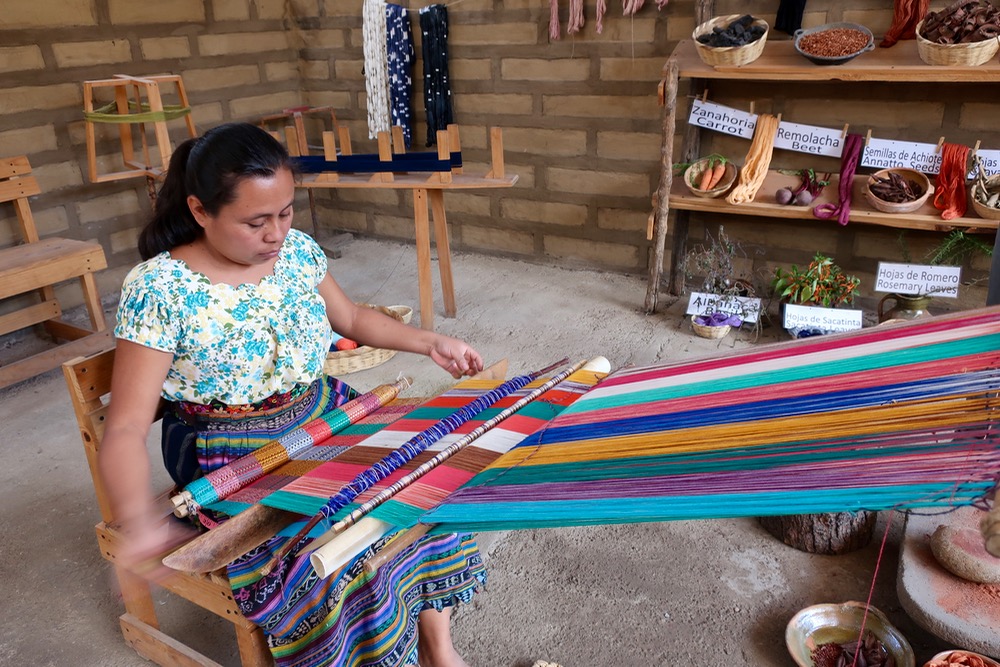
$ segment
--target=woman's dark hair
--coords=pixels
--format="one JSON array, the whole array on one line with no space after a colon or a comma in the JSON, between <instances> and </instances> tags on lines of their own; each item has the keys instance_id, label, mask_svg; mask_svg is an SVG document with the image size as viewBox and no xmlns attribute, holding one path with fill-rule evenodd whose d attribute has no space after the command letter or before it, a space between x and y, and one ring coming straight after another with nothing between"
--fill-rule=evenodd
<instances>
[{"instance_id":1,"label":"woman's dark hair","mask_svg":"<svg viewBox=\"0 0 1000 667\"><path fill-rule=\"evenodd\" d=\"M194 218L187 203L188 196L195 195L209 214L214 215L225 205L234 201L236 185L246 177L271 177L281 170L292 168L289 156L285 148L263 129L247 123L229 123L213 128L199 138L186 140L171 155L168 171L155 203L153 217L140 234L138 244L140 255L144 260L199 238L204 231Z\"/></svg>"}]
</instances>

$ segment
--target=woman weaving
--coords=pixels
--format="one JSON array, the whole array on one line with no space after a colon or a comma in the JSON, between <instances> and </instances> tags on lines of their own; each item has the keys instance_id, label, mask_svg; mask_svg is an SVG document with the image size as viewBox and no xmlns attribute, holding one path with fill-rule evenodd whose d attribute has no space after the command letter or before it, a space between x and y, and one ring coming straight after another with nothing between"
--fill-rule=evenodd
<instances>
[{"instance_id":1,"label":"woman weaving","mask_svg":"<svg viewBox=\"0 0 1000 667\"><path fill-rule=\"evenodd\" d=\"M257 443L274 439L355 396L345 384L322 374L333 331L372 346L426 354L456 378L482 370L480 354L460 340L407 326L372 310L354 305L328 273L326 255L309 236L292 228L294 179L287 151L265 131L248 124L226 124L182 144L173 155L150 222L138 239L143 261L126 277L114 335L118 339L110 408L99 464L117 516L121 518L135 558L165 551L167 536L153 515L146 438L162 397L171 403L163 422L163 460L179 486L244 454ZM391 665L415 663L418 650L421 666L453 667L465 665L451 643L450 606L471 596L485 575L476 546L469 536L449 535L425 538L400 554L368 582L343 581L333 588L341 598L325 603L344 611L323 627L323 655L310 654L307 664Z\"/></svg>"}]
</instances>

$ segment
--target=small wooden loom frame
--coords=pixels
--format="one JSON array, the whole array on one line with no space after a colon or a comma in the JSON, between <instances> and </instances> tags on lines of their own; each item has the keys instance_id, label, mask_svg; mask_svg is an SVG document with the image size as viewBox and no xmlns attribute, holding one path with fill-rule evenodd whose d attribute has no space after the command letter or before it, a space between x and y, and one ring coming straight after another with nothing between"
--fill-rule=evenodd
<instances>
[{"instance_id":1,"label":"small wooden loom frame","mask_svg":"<svg viewBox=\"0 0 1000 667\"><path fill-rule=\"evenodd\" d=\"M122 162L126 169L102 174L98 173L95 124L89 118L86 122L86 139L89 175L91 182L98 183L143 176L152 181L166 173L172 151L166 120L151 121L159 161L155 163L147 140L146 121L127 120L130 113L130 92L134 103L141 112L145 103L152 113L164 113L161 84L173 84L181 106L187 109L190 105L181 77L177 75L164 75L140 77L119 74L110 79L83 81L84 113L94 113L94 93L96 89L112 88L117 114L124 118L118 122ZM191 113L187 113L184 118L189 138L197 137L196 130ZM137 125L141 151L141 160L137 157L131 125Z\"/></svg>"},{"instance_id":2,"label":"small wooden loom frame","mask_svg":"<svg viewBox=\"0 0 1000 667\"><path fill-rule=\"evenodd\" d=\"M160 630L150 584L142 575L117 562L123 546L121 532L116 528L114 514L98 469L98 455L103 437L107 407L102 398L110 393L115 350L111 347L87 357L79 357L64 364L63 369L91 473L102 519L95 527L102 556L112 563L126 609L119 619L125 641L140 655L164 667L183 666L222 667L218 663ZM243 667L266 667L274 664L263 631L241 614L224 571L204 575L171 571L158 585L233 623ZM162 496L169 498L170 490Z\"/></svg>"}]
</instances>

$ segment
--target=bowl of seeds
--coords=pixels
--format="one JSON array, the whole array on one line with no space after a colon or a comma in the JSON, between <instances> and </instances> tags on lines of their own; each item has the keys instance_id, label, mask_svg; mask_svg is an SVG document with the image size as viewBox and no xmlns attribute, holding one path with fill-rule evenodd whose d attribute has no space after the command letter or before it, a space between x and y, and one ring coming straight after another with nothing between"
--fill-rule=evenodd
<instances>
[{"instance_id":1,"label":"bowl of seeds","mask_svg":"<svg viewBox=\"0 0 1000 667\"><path fill-rule=\"evenodd\" d=\"M863 25L847 22L835 22L807 29L796 30L794 34L794 48L802 56L817 65L841 65L866 52L875 49L873 33Z\"/></svg>"},{"instance_id":2,"label":"bowl of seeds","mask_svg":"<svg viewBox=\"0 0 1000 667\"><path fill-rule=\"evenodd\" d=\"M929 178L921 172L911 168L897 167L877 171L869 176L865 184L864 195L869 204L877 210L886 213L909 213L915 211L924 205L933 190Z\"/></svg>"}]
</instances>

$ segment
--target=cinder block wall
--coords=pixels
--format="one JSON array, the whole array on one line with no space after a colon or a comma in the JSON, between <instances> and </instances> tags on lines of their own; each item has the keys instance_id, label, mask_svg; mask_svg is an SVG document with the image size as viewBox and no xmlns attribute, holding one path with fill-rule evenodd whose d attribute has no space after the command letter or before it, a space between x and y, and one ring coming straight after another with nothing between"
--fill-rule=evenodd
<instances>
[{"instance_id":1,"label":"cinder block wall","mask_svg":"<svg viewBox=\"0 0 1000 667\"><path fill-rule=\"evenodd\" d=\"M659 174L661 112L655 98L662 65L680 39L688 38L694 25L692 0L672 0L661 13L651 1L633 18L620 17L620 4L610 3L602 35L596 34L592 2L586 2L587 22L582 34L565 35L567 3L562 3L562 40L548 39L548 5L541 0L462 0L451 7L450 57L454 106L468 170L486 171L488 127L503 127L508 171L521 177L513 190L448 193L446 201L454 248L511 256L535 262L645 273L650 249L644 232ZM169 72L183 75L200 130L228 120L251 120L296 104L334 105L342 122L351 128L356 150L375 150L366 133L360 0L181 0L153 5L125 0L35 0L6 7L0 16L0 155L29 154L45 192L31 203L43 232L101 241L112 267L99 278L103 292L117 291L123 274L136 260L135 237L150 209L142 180L92 184L86 177L81 82L121 73L141 75ZM712 85L711 98L733 106L783 113L786 119L811 124L872 129L876 136L921 141L951 140L1000 147L992 122L999 94L989 87L961 85L751 85L735 83ZM693 217L692 244L720 223L749 250L748 269L762 273L776 263L805 262L816 249L826 251L870 285L877 260L901 258L896 231L860 226L847 228L737 216ZM389 238L412 239L412 202L408 194L389 191L342 191L318 195L317 210L322 234L342 230ZM892 7L882 0L809 3L805 26L836 20L859 20L879 34L890 24ZM415 11L411 16L419 56L414 71L415 148L421 148L426 135L422 99L419 25ZM772 22L778 2L718 1L716 14L752 12ZM805 155L776 152L781 166L839 170L838 161L818 162ZM718 149L741 162L748 143L707 135L704 153ZM943 235L912 232L906 241L914 262ZM8 211L0 214L0 246L12 244L16 230ZM111 168L118 147L112 133L100 145L102 167ZM963 289L965 306L983 303L981 288ZM986 260L976 259L965 276L985 278ZM309 227L306 197L299 197L299 225ZM678 122L677 159L685 123ZM415 9L426 3L404 0L400 3ZM175 143L184 136L173 123Z\"/></svg>"}]
</instances>

